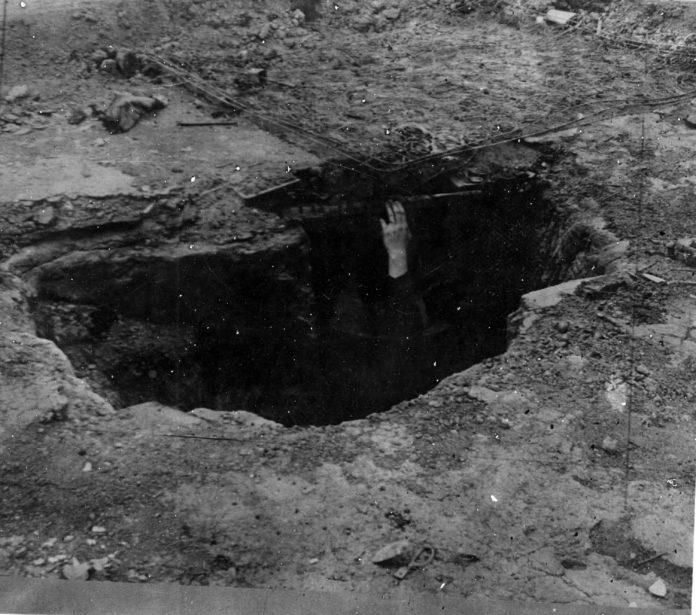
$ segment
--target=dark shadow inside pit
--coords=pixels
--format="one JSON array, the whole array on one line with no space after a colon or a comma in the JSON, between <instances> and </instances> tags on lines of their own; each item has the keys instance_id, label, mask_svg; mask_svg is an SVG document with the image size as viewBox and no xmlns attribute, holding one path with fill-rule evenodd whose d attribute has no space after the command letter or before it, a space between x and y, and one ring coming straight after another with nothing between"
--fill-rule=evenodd
<instances>
[{"instance_id":1,"label":"dark shadow inside pit","mask_svg":"<svg viewBox=\"0 0 696 615\"><path fill-rule=\"evenodd\" d=\"M387 263L377 215L382 203L366 203L362 211L341 215L321 215L301 221L309 239L311 272L306 288L297 288L308 264L296 255L278 254L274 262L231 262L223 253L170 260L145 259L136 269L122 272L116 262L94 260L84 271L72 269L62 277L77 281L73 287L99 289L71 298L48 279L40 286L34 314L40 334L56 341L69 357L78 373L118 407L154 400L188 410L201 406L223 410L244 409L288 425L329 424L366 416L427 391L444 377L505 350L507 315L517 308L520 295L540 286L542 270L540 239L551 212L534 183L502 181L465 196L405 202L413 236L411 270L428 317L428 326L406 340L386 337L378 331L335 331L332 325L338 303L347 299L369 314L386 296ZM299 300L307 292L314 312L308 322Z\"/></svg>"}]
</instances>

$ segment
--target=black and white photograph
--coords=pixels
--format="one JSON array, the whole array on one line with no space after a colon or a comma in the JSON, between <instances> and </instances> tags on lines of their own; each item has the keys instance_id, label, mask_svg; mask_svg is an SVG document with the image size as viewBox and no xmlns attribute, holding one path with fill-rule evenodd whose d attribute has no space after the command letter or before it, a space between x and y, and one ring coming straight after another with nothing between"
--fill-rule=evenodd
<instances>
[{"instance_id":1,"label":"black and white photograph","mask_svg":"<svg viewBox=\"0 0 696 615\"><path fill-rule=\"evenodd\" d=\"M687 614L691 612L696 468L696 0L0 0L0 613L22 614L505 615Z\"/></svg>"}]
</instances>

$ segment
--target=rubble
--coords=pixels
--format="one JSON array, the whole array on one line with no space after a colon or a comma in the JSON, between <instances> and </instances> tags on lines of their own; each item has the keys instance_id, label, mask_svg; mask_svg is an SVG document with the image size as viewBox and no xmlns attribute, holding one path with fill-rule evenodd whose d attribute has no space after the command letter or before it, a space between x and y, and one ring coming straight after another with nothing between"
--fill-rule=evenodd
<instances>
[{"instance_id":1,"label":"rubble","mask_svg":"<svg viewBox=\"0 0 696 615\"><path fill-rule=\"evenodd\" d=\"M667 594L667 588L665 582L661 579L658 578L648 589L651 594L660 598L664 598Z\"/></svg>"},{"instance_id":2,"label":"rubble","mask_svg":"<svg viewBox=\"0 0 696 615\"><path fill-rule=\"evenodd\" d=\"M126 92L122 92L115 95L112 101L102 115L102 121L111 133L120 133L129 131L136 125L145 114L157 111L166 107L168 103L166 99L160 95L156 95L152 97L142 96L137 96Z\"/></svg>"}]
</instances>

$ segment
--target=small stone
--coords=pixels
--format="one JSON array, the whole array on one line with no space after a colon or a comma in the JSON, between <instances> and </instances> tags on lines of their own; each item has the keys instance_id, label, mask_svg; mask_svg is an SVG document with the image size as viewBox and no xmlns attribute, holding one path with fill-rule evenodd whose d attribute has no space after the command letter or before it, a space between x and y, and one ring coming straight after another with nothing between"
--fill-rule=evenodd
<instances>
[{"instance_id":1,"label":"small stone","mask_svg":"<svg viewBox=\"0 0 696 615\"><path fill-rule=\"evenodd\" d=\"M73 558L72 562L64 565L62 569L63 577L68 580L87 580L89 575L89 564L85 562L80 562L77 558Z\"/></svg>"},{"instance_id":2,"label":"small stone","mask_svg":"<svg viewBox=\"0 0 696 615\"><path fill-rule=\"evenodd\" d=\"M73 535L67 535L63 538L63 542L70 542L75 539Z\"/></svg>"},{"instance_id":3,"label":"small stone","mask_svg":"<svg viewBox=\"0 0 696 615\"><path fill-rule=\"evenodd\" d=\"M11 88L5 97L5 102L13 102L29 96L29 90L28 86L24 85L18 85Z\"/></svg>"},{"instance_id":4,"label":"small stone","mask_svg":"<svg viewBox=\"0 0 696 615\"><path fill-rule=\"evenodd\" d=\"M662 579L658 578L648 589L651 594L658 597L665 597L667 593L667 588L665 583Z\"/></svg>"},{"instance_id":5,"label":"small stone","mask_svg":"<svg viewBox=\"0 0 696 615\"><path fill-rule=\"evenodd\" d=\"M92 533L98 534L102 534L107 532L105 527L96 525L91 528Z\"/></svg>"},{"instance_id":6,"label":"small stone","mask_svg":"<svg viewBox=\"0 0 696 615\"><path fill-rule=\"evenodd\" d=\"M43 565L46 561L45 558L36 558L38 559L34 559L31 563L35 566L39 566Z\"/></svg>"},{"instance_id":7,"label":"small stone","mask_svg":"<svg viewBox=\"0 0 696 615\"><path fill-rule=\"evenodd\" d=\"M85 544L89 545L87 546L92 546L96 545L96 540L94 539L89 538L85 540Z\"/></svg>"},{"instance_id":8,"label":"small stone","mask_svg":"<svg viewBox=\"0 0 696 615\"><path fill-rule=\"evenodd\" d=\"M92 471L92 466L91 462L87 461L84 465L81 471L86 473Z\"/></svg>"},{"instance_id":9,"label":"small stone","mask_svg":"<svg viewBox=\"0 0 696 615\"><path fill-rule=\"evenodd\" d=\"M271 27L269 23L265 23L260 29L257 35L259 39L264 40L266 39L271 31Z\"/></svg>"},{"instance_id":10,"label":"small stone","mask_svg":"<svg viewBox=\"0 0 696 615\"><path fill-rule=\"evenodd\" d=\"M56 216L54 208L52 206L48 206L41 209L37 214L35 218L38 223L42 225L47 225L53 222Z\"/></svg>"},{"instance_id":11,"label":"small stone","mask_svg":"<svg viewBox=\"0 0 696 615\"><path fill-rule=\"evenodd\" d=\"M556 324L556 329L557 329L559 333L563 334L569 331L569 326L570 326L568 321L566 320L562 320L564 321L558 321Z\"/></svg>"},{"instance_id":12,"label":"small stone","mask_svg":"<svg viewBox=\"0 0 696 615\"><path fill-rule=\"evenodd\" d=\"M609 453L613 453L617 452L618 448L618 441L610 436L606 436L601 443L601 447L605 452Z\"/></svg>"},{"instance_id":13,"label":"small stone","mask_svg":"<svg viewBox=\"0 0 696 615\"><path fill-rule=\"evenodd\" d=\"M117 62L113 59L106 59L100 64L99 69L100 71L111 74L118 74L119 71Z\"/></svg>"},{"instance_id":14,"label":"small stone","mask_svg":"<svg viewBox=\"0 0 696 615\"><path fill-rule=\"evenodd\" d=\"M53 547L57 541L57 538L52 538L48 540L41 544L41 548L43 548L47 549Z\"/></svg>"},{"instance_id":15,"label":"small stone","mask_svg":"<svg viewBox=\"0 0 696 615\"><path fill-rule=\"evenodd\" d=\"M306 19L305 13L300 9L298 8L293 11L292 15L292 19L297 21L300 25L304 24Z\"/></svg>"},{"instance_id":16,"label":"small stone","mask_svg":"<svg viewBox=\"0 0 696 615\"><path fill-rule=\"evenodd\" d=\"M81 123L86 120L88 116L85 110L79 107L73 107L68 115L67 120L68 124L77 125Z\"/></svg>"},{"instance_id":17,"label":"small stone","mask_svg":"<svg viewBox=\"0 0 696 615\"><path fill-rule=\"evenodd\" d=\"M391 21L397 20L401 14L401 10L397 7L393 7L383 11L382 14L385 18Z\"/></svg>"},{"instance_id":18,"label":"small stone","mask_svg":"<svg viewBox=\"0 0 696 615\"><path fill-rule=\"evenodd\" d=\"M650 370L644 365L643 364L639 364L636 368L636 372L645 376L647 376L650 374Z\"/></svg>"},{"instance_id":19,"label":"small stone","mask_svg":"<svg viewBox=\"0 0 696 615\"><path fill-rule=\"evenodd\" d=\"M98 49L90 56L90 60L91 60L93 64L99 66L104 60L109 59L109 54L103 49Z\"/></svg>"}]
</instances>

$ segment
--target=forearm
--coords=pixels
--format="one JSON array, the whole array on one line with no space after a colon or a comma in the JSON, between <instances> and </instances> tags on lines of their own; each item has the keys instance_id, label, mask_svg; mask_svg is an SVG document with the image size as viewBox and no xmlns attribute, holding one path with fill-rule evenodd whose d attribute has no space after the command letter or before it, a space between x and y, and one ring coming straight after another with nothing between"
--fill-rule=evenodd
<instances>
[{"instance_id":1,"label":"forearm","mask_svg":"<svg viewBox=\"0 0 696 615\"><path fill-rule=\"evenodd\" d=\"M408 271L407 257L405 253L397 253L391 254L390 252L388 263L388 273L390 278L395 279L405 275Z\"/></svg>"}]
</instances>

